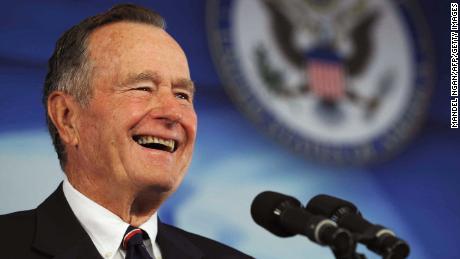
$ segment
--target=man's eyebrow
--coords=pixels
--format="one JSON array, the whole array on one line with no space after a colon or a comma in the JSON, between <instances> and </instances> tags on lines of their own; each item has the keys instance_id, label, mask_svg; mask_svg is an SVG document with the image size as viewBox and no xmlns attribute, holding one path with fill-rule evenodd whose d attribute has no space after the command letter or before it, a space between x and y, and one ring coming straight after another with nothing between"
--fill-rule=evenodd
<instances>
[{"instance_id":1,"label":"man's eyebrow","mask_svg":"<svg viewBox=\"0 0 460 259\"><path fill-rule=\"evenodd\" d=\"M138 74L132 73L128 74L128 76L125 80L124 79L120 85L121 87L125 87L131 85L141 82L148 81L150 81L154 83L158 83L161 82L161 76L157 73L156 72L147 70ZM183 78L177 80L173 82L173 88L179 88L184 89L188 91L193 94L195 93L195 87L194 83L191 79Z\"/></svg>"},{"instance_id":2,"label":"man's eyebrow","mask_svg":"<svg viewBox=\"0 0 460 259\"><path fill-rule=\"evenodd\" d=\"M154 82L152 83L157 83L160 81L160 77L157 72L149 71L145 71L138 74L132 73L128 74L127 78L121 82L120 87L124 87L135 84L140 82L149 81Z\"/></svg>"},{"instance_id":3,"label":"man's eyebrow","mask_svg":"<svg viewBox=\"0 0 460 259\"><path fill-rule=\"evenodd\" d=\"M179 79L174 82L173 83L173 88L179 88L184 89L193 94L195 93L195 86L194 82L190 79L182 78L184 79Z\"/></svg>"}]
</instances>

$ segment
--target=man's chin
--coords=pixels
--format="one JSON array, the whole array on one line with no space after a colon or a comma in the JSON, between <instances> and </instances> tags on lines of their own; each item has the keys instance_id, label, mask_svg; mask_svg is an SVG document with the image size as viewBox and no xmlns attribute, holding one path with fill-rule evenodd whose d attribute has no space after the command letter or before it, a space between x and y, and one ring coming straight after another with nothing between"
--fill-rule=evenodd
<instances>
[{"instance_id":1,"label":"man's chin","mask_svg":"<svg viewBox=\"0 0 460 259\"><path fill-rule=\"evenodd\" d=\"M151 195L170 195L168 194L174 192L178 185L177 182L171 179L165 179L160 181L157 179L145 179L147 180L141 182L139 185L141 187L139 191L145 193L147 193Z\"/></svg>"},{"instance_id":2,"label":"man's chin","mask_svg":"<svg viewBox=\"0 0 460 259\"><path fill-rule=\"evenodd\" d=\"M160 205L161 204L174 192L176 188L170 184L156 184L154 185L150 185L146 186L136 194L136 200L145 206L148 207L154 204Z\"/></svg>"}]
</instances>

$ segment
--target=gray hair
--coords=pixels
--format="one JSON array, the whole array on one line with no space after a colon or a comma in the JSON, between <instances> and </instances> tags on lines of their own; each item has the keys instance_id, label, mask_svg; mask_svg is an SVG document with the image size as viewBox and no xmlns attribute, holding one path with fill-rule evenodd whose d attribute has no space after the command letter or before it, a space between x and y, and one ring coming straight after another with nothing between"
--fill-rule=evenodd
<instances>
[{"instance_id":1,"label":"gray hair","mask_svg":"<svg viewBox=\"0 0 460 259\"><path fill-rule=\"evenodd\" d=\"M92 68L91 62L88 58L88 39L91 33L96 29L108 24L125 21L142 23L165 29L165 21L159 14L151 10L138 6L130 4L121 4L113 7L106 12L88 18L82 21L68 30L61 36L57 42L53 53L48 62L48 71L45 81L42 101L47 112L47 100L50 94L55 91L62 91L71 95L82 105L87 105L91 97L92 90L90 85ZM66 151L58 132L46 111L46 120L49 132L62 169L63 169L67 161Z\"/></svg>"}]
</instances>

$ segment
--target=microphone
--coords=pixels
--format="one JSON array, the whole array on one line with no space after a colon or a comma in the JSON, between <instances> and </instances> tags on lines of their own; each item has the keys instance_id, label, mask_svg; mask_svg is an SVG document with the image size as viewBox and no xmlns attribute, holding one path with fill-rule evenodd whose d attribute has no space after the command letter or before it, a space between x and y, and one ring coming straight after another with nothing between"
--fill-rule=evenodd
<instances>
[{"instance_id":1,"label":"microphone","mask_svg":"<svg viewBox=\"0 0 460 259\"><path fill-rule=\"evenodd\" d=\"M368 249L378 254L383 256L384 259L404 259L409 255L410 251L409 245L404 240L400 239L390 230L383 226L373 224L363 218L356 206L350 202L331 196L322 194L316 196L309 201L305 209L311 213L325 216L338 224L338 226L346 229L357 235L357 241L366 245Z\"/></svg>"},{"instance_id":2,"label":"microphone","mask_svg":"<svg viewBox=\"0 0 460 259\"><path fill-rule=\"evenodd\" d=\"M312 241L323 246L330 246L337 254L348 254L353 252L355 247L355 243L352 236L348 231L338 227L335 222L322 216L314 215L305 210L299 201L293 197L270 191L266 191L257 195L253 201L251 207L251 214L253 219L256 223L275 235L282 237L287 237L299 234L306 236Z\"/></svg>"}]
</instances>

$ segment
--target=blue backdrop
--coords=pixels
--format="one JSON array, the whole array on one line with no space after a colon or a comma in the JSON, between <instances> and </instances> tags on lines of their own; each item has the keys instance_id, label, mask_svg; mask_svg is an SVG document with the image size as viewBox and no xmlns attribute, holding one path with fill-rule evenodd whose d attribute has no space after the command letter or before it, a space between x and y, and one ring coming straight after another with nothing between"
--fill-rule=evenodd
<instances>
[{"instance_id":1,"label":"blue backdrop","mask_svg":"<svg viewBox=\"0 0 460 259\"><path fill-rule=\"evenodd\" d=\"M188 56L192 77L197 86L196 108L199 118L198 140L192 165L182 186L163 207L160 213L164 220L189 230L222 241L258 258L333 258L329 250L313 244L303 237L281 239L273 236L253 223L249 213L250 203L255 195L264 190L275 190L295 196L304 201L319 193L328 193L354 201L368 218L390 227L411 244L412 250L411 258L419 259L428 258L457 259L458 235L460 228L460 211L457 200L460 195L458 149L460 145L460 131L450 129L449 46L450 3L424 0L420 4L427 18L436 56L436 78L427 117L418 134L400 154L384 163L367 167L351 167L343 168L315 163L289 151L263 134L237 110L226 94L210 57L206 28L205 0L190 0L150 1L130 1L155 9L167 19L167 31L181 44ZM2 3L0 16L0 214L36 207L57 185L62 177L44 122L44 110L41 104L41 92L46 70L46 63L60 34L83 18L105 10L119 1L44 1L14 1ZM366 251L370 258L377 258Z\"/></svg>"}]
</instances>

